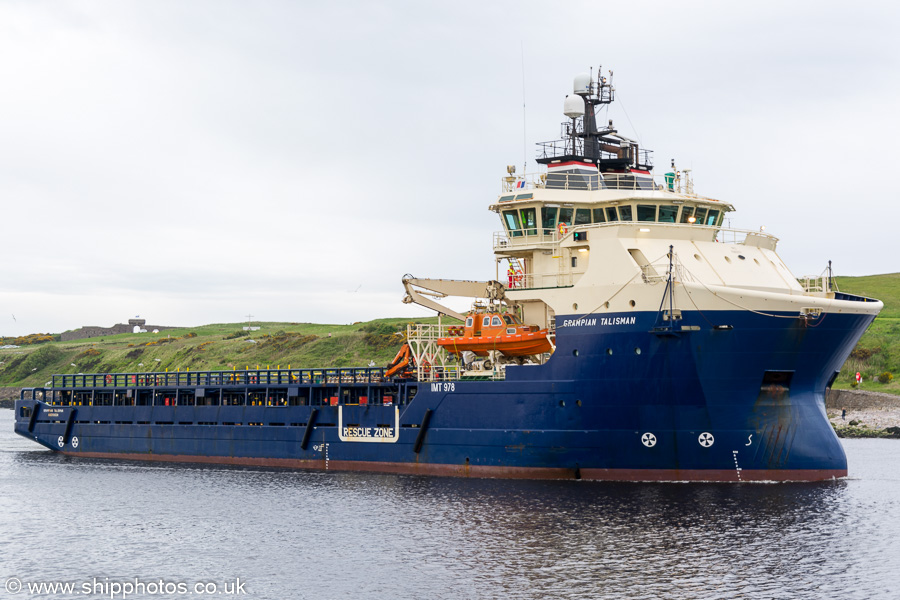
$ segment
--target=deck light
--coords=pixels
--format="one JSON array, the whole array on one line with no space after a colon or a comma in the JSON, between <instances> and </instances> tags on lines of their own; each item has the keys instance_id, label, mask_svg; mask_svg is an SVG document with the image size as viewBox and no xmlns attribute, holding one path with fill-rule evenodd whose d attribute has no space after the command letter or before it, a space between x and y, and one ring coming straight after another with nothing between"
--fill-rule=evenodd
<instances>
[{"instance_id":1,"label":"deck light","mask_svg":"<svg viewBox=\"0 0 900 600\"><path fill-rule=\"evenodd\" d=\"M642 227L642 228L639 229L640 232L650 232L650 230L651 229Z\"/></svg>"},{"instance_id":2,"label":"deck light","mask_svg":"<svg viewBox=\"0 0 900 600\"><path fill-rule=\"evenodd\" d=\"M696 218L693 216L692 216L688 218L688 222L692 224L696 222Z\"/></svg>"}]
</instances>

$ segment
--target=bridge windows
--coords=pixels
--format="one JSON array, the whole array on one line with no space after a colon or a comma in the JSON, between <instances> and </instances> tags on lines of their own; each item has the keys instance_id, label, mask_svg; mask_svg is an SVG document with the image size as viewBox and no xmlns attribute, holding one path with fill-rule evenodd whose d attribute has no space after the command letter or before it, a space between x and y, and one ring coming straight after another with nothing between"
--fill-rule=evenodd
<instances>
[{"instance_id":1,"label":"bridge windows","mask_svg":"<svg viewBox=\"0 0 900 600\"><path fill-rule=\"evenodd\" d=\"M657 219L657 205L639 205L637 207L637 220L640 222L655 222Z\"/></svg>"},{"instance_id":2,"label":"bridge windows","mask_svg":"<svg viewBox=\"0 0 900 600\"><path fill-rule=\"evenodd\" d=\"M591 213L590 209L580 208L575 211L574 226L590 224L591 222Z\"/></svg>"},{"instance_id":3,"label":"bridge windows","mask_svg":"<svg viewBox=\"0 0 900 600\"><path fill-rule=\"evenodd\" d=\"M541 206L541 218L544 235L552 235L556 227L557 220L558 207L554 206Z\"/></svg>"},{"instance_id":4,"label":"bridge windows","mask_svg":"<svg viewBox=\"0 0 900 600\"><path fill-rule=\"evenodd\" d=\"M510 234L515 237L521 236L520 223L519 217L517 211L513 210L508 210L503 212L506 227Z\"/></svg>"},{"instance_id":5,"label":"bridge windows","mask_svg":"<svg viewBox=\"0 0 900 600\"><path fill-rule=\"evenodd\" d=\"M696 219L694 223L695 224L703 225L705 221L707 214L707 208L703 207L697 207L695 211L695 215Z\"/></svg>"},{"instance_id":6,"label":"bridge windows","mask_svg":"<svg viewBox=\"0 0 900 600\"><path fill-rule=\"evenodd\" d=\"M678 211L678 207L674 205L659 205L659 216L658 221L661 223L675 223Z\"/></svg>"},{"instance_id":7,"label":"bridge windows","mask_svg":"<svg viewBox=\"0 0 900 600\"><path fill-rule=\"evenodd\" d=\"M520 211L522 225L525 230L525 235L537 235L536 210L533 206L529 208L525 208Z\"/></svg>"}]
</instances>

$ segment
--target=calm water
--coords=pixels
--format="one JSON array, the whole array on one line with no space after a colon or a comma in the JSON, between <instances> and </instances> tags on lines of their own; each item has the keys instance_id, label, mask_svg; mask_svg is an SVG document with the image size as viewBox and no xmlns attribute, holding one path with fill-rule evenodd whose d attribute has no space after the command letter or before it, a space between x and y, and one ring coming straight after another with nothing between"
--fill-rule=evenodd
<instances>
[{"instance_id":1,"label":"calm water","mask_svg":"<svg viewBox=\"0 0 900 600\"><path fill-rule=\"evenodd\" d=\"M619 598L834 598L847 599L898 598L900 585L894 580L900 557L900 440L845 440L852 478L820 484L661 484L463 480L387 475L301 472L69 459L49 452L12 433L13 411L0 409L0 598L110 598L109 589L96 588L96 595L34 594L25 589L13 596L3 588L10 576L28 582L152 582L215 583L217 591L232 591L239 576L245 598L328 600L332 599ZM188 594L131 594L143 598L187 598Z\"/></svg>"}]
</instances>

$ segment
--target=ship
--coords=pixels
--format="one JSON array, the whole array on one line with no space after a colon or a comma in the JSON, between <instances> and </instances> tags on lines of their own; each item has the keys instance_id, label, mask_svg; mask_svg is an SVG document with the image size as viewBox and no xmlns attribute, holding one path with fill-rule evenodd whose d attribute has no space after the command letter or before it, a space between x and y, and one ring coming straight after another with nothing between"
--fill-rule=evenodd
<instances>
[{"instance_id":1,"label":"ship","mask_svg":"<svg viewBox=\"0 0 900 600\"><path fill-rule=\"evenodd\" d=\"M492 240L496 278L480 281L402 277L404 300L436 311L431 323L409 324L398 356L387 367L57 374L44 387L24 388L15 404L15 432L55 452L74 457L473 477L653 481L819 481L847 476L847 457L825 413L825 396L853 347L884 305L880 301L839 291L829 265L819 276L797 279L775 251L779 239L763 230L732 229L725 219L735 208L729 203L695 193L692 172L672 164L661 177L655 175L652 152L598 118L601 110L616 99L611 76L592 71L575 77L572 93L565 97L560 138L538 144L536 173L519 173L510 165L500 179L500 192L487 206L502 223Z\"/></svg>"}]
</instances>

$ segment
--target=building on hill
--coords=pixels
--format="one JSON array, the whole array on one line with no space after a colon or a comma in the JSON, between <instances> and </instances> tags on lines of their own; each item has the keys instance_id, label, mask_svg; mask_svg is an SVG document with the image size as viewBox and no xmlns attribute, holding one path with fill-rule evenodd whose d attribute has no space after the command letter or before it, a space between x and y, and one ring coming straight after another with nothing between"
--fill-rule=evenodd
<instances>
[{"instance_id":1,"label":"building on hill","mask_svg":"<svg viewBox=\"0 0 900 600\"><path fill-rule=\"evenodd\" d=\"M127 324L118 323L111 327L85 326L74 330L63 332L60 337L60 341L70 341L88 338L126 333L146 332L151 329L156 331L160 331L173 328L172 327L155 325L147 326L145 319L136 318L128 320Z\"/></svg>"}]
</instances>

